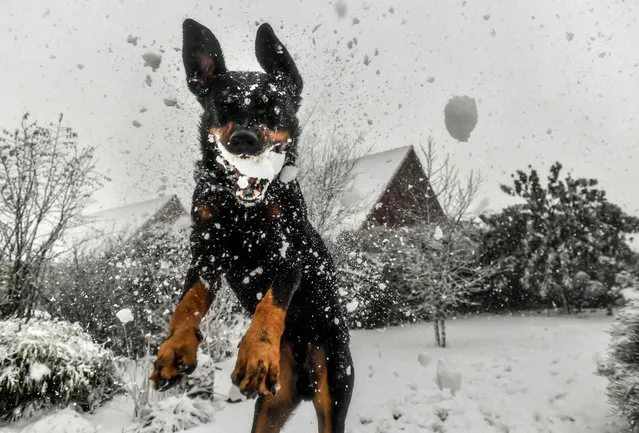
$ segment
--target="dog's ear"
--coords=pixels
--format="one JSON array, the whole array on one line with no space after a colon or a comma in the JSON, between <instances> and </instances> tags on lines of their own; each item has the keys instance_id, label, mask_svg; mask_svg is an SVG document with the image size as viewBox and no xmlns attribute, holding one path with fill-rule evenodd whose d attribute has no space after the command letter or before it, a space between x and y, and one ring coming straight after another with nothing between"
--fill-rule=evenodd
<instances>
[{"instance_id":1,"label":"dog's ear","mask_svg":"<svg viewBox=\"0 0 639 433\"><path fill-rule=\"evenodd\" d=\"M183 58L187 79L187 83L190 90L198 97L202 97L208 92L213 77L217 74L221 74L226 72L226 68L220 45L218 41L210 30L192 19L186 19L183 24Z\"/></svg>"},{"instance_id":2,"label":"dog's ear","mask_svg":"<svg viewBox=\"0 0 639 433\"><path fill-rule=\"evenodd\" d=\"M303 81L293 60L285 47L276 36L272 28L269 24L265 23L258 28L256 38L255 48L257 60L263 69L269 74L282 81L289 90L297 97L302 93Z\"/></svg>"}]
</instances>

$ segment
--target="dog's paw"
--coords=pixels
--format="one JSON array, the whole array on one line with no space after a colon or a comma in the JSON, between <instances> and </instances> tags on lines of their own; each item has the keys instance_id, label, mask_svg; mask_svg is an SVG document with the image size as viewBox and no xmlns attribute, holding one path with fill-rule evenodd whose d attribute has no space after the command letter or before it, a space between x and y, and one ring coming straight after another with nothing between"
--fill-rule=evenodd
<instances>
[{"instance_id":1,"label":"dog's paw","mask_svg":"<svg viewBox=\"0 0 639 433\"><path fill-rule=\"evenodd\" d=\"M150 378L153 384L154 388L160 391L164 391L179 383L184 375L188 375L194 371L197 365L196 355L198 346L201 339L201 335L199 331L190 329L172 333L172 335L163 342L158 351L157 357L154 363L154 370Z\"/></svg>"},{"instance_id":2,"label":"dog's paw","mask_svg":"<svg viewBox=\"0 0 639 433\"><path fill-rule=\"evenodd\" d=\"M242 393L249 398L254 398L257 394L261 395L276 394L278 387L280 368L280 353L279 340L276 342L268 338L257 335L249 327L249 330L240 343L236 365L231 377L233 384L237 385Z\"/></svg>"}]
</instances>

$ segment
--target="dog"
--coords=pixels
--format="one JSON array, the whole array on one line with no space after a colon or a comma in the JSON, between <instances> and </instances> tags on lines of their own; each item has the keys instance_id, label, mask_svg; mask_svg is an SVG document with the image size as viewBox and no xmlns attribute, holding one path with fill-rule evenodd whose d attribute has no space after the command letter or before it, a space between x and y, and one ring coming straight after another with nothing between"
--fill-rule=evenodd
<instances>
[{"instance_id":1,"label":"dog","mask_svg":"<svg viewBox=\"0 0 639 433\"><path fill-rule=\"evenodd\" d=\"M198 344L203 339L198 327L211 304L223 277L234 291L240 303L252 316L251 324L239 344L237 359L231 379L248 398L257 397L252 428L253 433L279 432L289 416L302 400L313 401L320 433L343 433L354 384L354 369L349 347L349 334L336 290L334 265L324 242L308 221L307 209L295 172L298 139L300 130L297 112L300 106L303 82L292 57L267 23L257 29L255 48L256 57L264 72L228 71L219 42L208 28L189 18L183 24L183 58L188 87L203 108L199 132L202 157L195 169L196 185L192 200L191 263L186 275L184 292L170 322L168 336L159 348L151 379L157 390L167 389L195 369Z\"/></svg>"}]
</instances>

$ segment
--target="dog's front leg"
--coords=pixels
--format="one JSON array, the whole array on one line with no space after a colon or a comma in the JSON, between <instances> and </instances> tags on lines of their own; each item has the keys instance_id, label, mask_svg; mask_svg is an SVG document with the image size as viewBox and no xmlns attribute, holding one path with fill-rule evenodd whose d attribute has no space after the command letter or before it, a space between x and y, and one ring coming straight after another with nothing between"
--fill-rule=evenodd
<instances>
[{"instance_id":1,"label":"dog's front leg","mask_svg":"<svg viewBox=\"0 0 639 433\"><path fill-rule=\"evenodd\" d=\"M196 355L198 346L202 339L200 331L200 323L207 312L214 298L219 285L219 277L205 280L191 268L186 280L186 289L174 313L169 325L169 334L158 350L157 356L151 378L155 388L161 391L165 390L180 382L183 375L192 373L197 365Z\"/></svg>"},{"instance_id":2,"label":"dog's front leg","mask_svg":"<svg viewBox=\"0 0 639 433\"><path fill-rule=\"evenodd\" d=\"M286 310L293 294L299 285L301 273L295 269L290 269L281 274L271 285L257 306L250 326L239 345L238 356L232 378L233 383L238 386L241 392L251 398L259 395L276 394L278 387L280 368L280 343L285 326Z\"/></svg>"}]
</instances>

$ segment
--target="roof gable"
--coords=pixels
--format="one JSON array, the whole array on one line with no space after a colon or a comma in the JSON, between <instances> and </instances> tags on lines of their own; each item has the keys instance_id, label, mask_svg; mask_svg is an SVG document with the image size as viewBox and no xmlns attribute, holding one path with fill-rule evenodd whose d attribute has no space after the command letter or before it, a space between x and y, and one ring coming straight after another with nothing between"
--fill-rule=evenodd
<instances>
[{"instance_id":1,"label":"roof gable","mask_svg":"<svg viewBox=\"0 0 639 433\"><path fill-rule=\"evenodd\" d=\"M412 150L412 146L405 146L381 152L367 155L358 159L353 166L353 178L340 197L338 204L341 208L349 210L345 213L348 215L340 225L338 231L358 229L364 223L373 207L380 199Z\"/></svg>"},{"instance_id":2,"label":"roof gable","mask_svg":"<svg viewBox=\"0 0 639 433\"><path fill-rule=\"evenodd\" d=\"M123 240L129 239L140 231L157 223L165 223L171 225L182 216L188 214L175 194L159 197L154 199L92 213L84 216L81 223L67 230L64 236L64 247L69 250L73 245L81 243L83 249L93 250L98 249L103 245L105 241L118 239Z\"/></svg>"}]
</instances>

